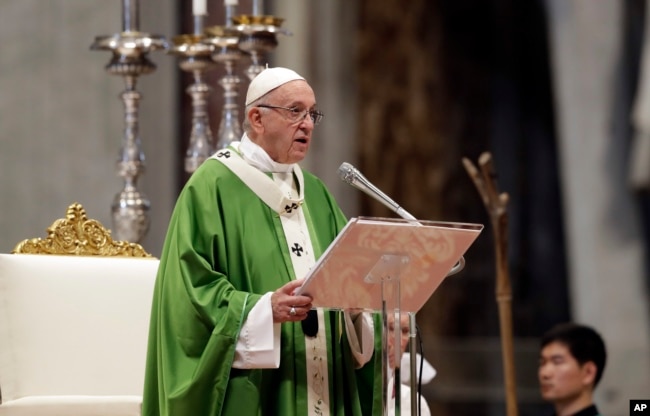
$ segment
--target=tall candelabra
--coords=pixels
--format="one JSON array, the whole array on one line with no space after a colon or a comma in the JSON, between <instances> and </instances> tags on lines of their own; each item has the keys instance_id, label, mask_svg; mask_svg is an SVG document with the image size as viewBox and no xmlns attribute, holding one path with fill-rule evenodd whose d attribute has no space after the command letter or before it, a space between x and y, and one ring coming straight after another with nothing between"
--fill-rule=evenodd
<instances>
[{"instance_id":1,"label":"tall candelabra","mask_svg":"<svg viewBox=\"0 0 650 416\"><path fill-rule=\"evenodd\" d=\"M269 15L240 15L233 18L233 22L236 30L240 33L240 37L238 45L239 49L249 54L251 58L251 64L245 71L250 81L265 68L260 61L265 53L272 51L278 46L277 34L291 35L291 33L285 29L280 27L284 19Z\"/></svg>"},{"instance_id":2,"label":"tall candelabra","mask_svg":"<svg viewBox=\"0 0 650 416\"><path fill-rule=\"evenodd\" d=\"M206 29L206 42L214 46L212 57L214 61L223 65L225 69L225 73L218 82L223 90L223 105L220 123L218 133L217 150L226 147L232 142L239 140L242 134L239 120L238 97L238 87L241 82L241 78L235 73L235 68L236 64L244 55L238 46L239 40L239 32L228 26L213 26Z\"/></svg>"},{"instance_id":3,"label":"tall candelabra","mask_svg":"<svg viewBox=\"0 0 650 416\"><path fill-rule=\"evenodd\" d=\"M225 69L225 75L219 80L219 84L223 89L223 108L219 126L217 148L224 148L241 137L241 130L239 122L238 95L238 90L241 79L235 72L236 63L247 54L251 56L251 64L245 71L250 81L265 68L260 62L263 54L272 50L278 45L277 38L278 33L290 35L290 32L280 28L283 19L266 15L247 15L231 16L233 10L227 8L226 26L214 26L206 29L207 37L205 41L214 46L212 57L214 61L223 64Z\"/></svg>"},{"instance_id":4,"label":"tall candelabra","mask_svg":"<svg viewBox=\"0 0 650 416\"><path fill-rule=\"evenodd\" d=\"M157 67L148 59L147 54L153 51L167 48L166 40L161 36L140 32L138 28L138 0L122 0L122 32L112 35L96 37L91 47L92 50L107 50L112 52L112 57L105 69L111 74L122 76L126 87L120 95L124 105L125 128L117 165L117 171L124 181L124 187L114 198L111 208L113 229L118 239L137 243L146 235L150 222L149 218L150 202L146 196L136 188L138 179L145 169L145 157L141 147L141 141L138 129L138 112L141 95L136 89L138 77L153 72Z\"/></svg>"},{"instance_id":5,"label":"tall candelabra","mask_svg":"<svg viewBox=\"0 0 650 416\"><path fill-rule=\"evenodd\" d=\"M110 74L124 77L125 88L120 95L123 102L125 126L116 171L124 180L123 189L114 197L111 207L113 229L118 239L133 242L141 242L149 228L150 201L137 187L138 178L145 172L145 157L141 147L138 125L139 103L141 95L136 89L138 78L155 71L156 65L148 59L148 53L157 50L167 50L169 54L179 57L179 68L193 74L194 82L185 90L192 97L192 129L185 159L185 170L190 174L216 150L227 146L241 137L238 103L238 88L242 81L235 71L237 62L244 56L251 56L251 65L244 71L250 81L265 68L261 62L263 55L277 47L277 34L291 35L288 31L280 27L283 19L263 14L261 8L262 0L253 0L253 14L234 16L237 0L223 0L226 7L226 25L203 29L203 20L207 13L207 0L193 0L194 34L174 36L172 46L168 45L164 37L139 31L139 0L122 0L122 32L106 36L97 36L91 46L91 50L106 50L113 53L106 69ZM215 144L210 128L208 99L212 89L205 81L205 73L219 64L223 65L226 73L217 81L223 90L223 107Z\"/></svg>"},{"instance_id":6,"label":"tall candelabra","mask_svg":"<svg viewBox=\"0 0 650 416\"><path fill-rule=\"evenodd\" d=\"M214 150L214 142L208 115L208 99L212 89L205 81L205 73L217 65L211 58L214 48L212 44L205 42L206 36L202 34L187 34L173 37L173 43L168 52L180 57L179 67L183 70L193 74L194 82L185 90L192 97L192 126L189 143L186 153L184 166L186 172L191 173L195 171L201 163L211 156Z\"/></svg>"}]
</instances>

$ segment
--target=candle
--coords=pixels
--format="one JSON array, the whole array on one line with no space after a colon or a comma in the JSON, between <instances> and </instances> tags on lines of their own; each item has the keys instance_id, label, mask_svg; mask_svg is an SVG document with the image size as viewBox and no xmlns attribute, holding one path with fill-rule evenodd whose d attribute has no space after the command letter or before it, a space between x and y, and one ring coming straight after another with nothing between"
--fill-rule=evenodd
<instances>
[{"instance_id":1,"label":"candle","mask_svg":"<svg viewBox=\"0 0 650 416\"><path fill-rule=\"evenodd\" d=\"M193 8L193 15L198 16L203 16L207 15L207 1L205 0L193 0L193 4L192 2Z\"/></svg>"},{"instance_id":2,"label":"candle","mask_svg":"<svg viewBox=\"0 0 650 416\"><path fill-rule=\"evenodd\" d=\"M138 32L139 20L138 0L122 0L122 26L123 32Z\"/></svg>"},{"instance_id":3,"label":"candle","mask_svg":"<svg viewBox=\"0 0 650 416\"><path fill-rule=\"evenodd\" d=\"M263 14L262 0L253 0L253 8L252 13L254 16L258 16Z\"/></svg>"},{"instance_id":4,"label":"candle","mask_svg":"<svg viewBox=\"0 0 650 416\"><path fill-rule=\"evenodd\" d=\"M238 0L224 0L225 10L225 26L230 26L234 23L233 22L232 20L235 14L235 10L237 5L238 5Z\"/></svg>"}]
</instances>

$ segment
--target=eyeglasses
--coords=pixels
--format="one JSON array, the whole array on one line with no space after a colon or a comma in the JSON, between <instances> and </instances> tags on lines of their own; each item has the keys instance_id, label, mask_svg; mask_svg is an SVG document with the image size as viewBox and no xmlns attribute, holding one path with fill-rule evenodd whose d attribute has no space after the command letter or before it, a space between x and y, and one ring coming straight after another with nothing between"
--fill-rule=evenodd
<instances>
[{"instance_id":1,"label":"eyeglasses","mask_svg":"<svg viewBox=\"0 0 650 416\"><path fill-rule=\"evenodd\" d=\"M318 125L325 115L321 112L316 110L301 110L296 107L285 107L261 104L256 107L275 109L279 109L287 111L288 116L287 118L293 123L297 123L302 121L309 115L314 125Z\"/></svg>"}]
</instances>

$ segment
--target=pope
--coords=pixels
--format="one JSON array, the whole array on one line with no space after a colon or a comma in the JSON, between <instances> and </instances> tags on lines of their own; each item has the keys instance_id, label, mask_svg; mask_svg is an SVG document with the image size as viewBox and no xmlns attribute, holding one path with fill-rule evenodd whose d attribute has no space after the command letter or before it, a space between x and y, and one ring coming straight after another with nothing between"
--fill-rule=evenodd
<instances>
[{"instance_id":1,"label":"pope","mask_svg":"<svg viewBox=\"0 0 650 416\"><path fill-rule=\"evenodd\" d=\"M380 325L373 314L311 309L311 297L294 295L304 276L348 221L332 195L317 177L298 166L310 148L314 128L324 116L317 108L315 94L306 80L291 69L269 67L251 81L247 93L242 139L217 152L194 172L179 195L168 228L155 287L151 317L143 402L143 415L195 416L200 415L362 415L381 414L381 382Z\"/></svg>"}]
</instances>

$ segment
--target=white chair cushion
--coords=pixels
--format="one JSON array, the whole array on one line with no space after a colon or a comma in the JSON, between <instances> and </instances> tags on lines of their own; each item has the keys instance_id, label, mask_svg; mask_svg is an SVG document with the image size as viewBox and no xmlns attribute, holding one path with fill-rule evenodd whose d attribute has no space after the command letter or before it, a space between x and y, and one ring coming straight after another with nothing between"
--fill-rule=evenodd
<instances>
[{"instance_id":1,"label":"white chair cushion","mask_svg":"<svg viewBox=\"0 0 650 416\"><path fill-rule=\"evenodd\" d=\"M0 415L27 414L74 414L67 411L45 412L45 408L51 409L59 405L67 409L73 406L97 410L116 406L128 412L110 414L133 414L134 397L142 397L149 320L154 283L159 261L151 258L93 257L45 255L0 254L0 392L2 396ZM38 410L14 413L31 407ZM84 410L85 416L105 413L89 413ZM80 396L90 396L74 402Z\"/></svg>"},{"instance_id":2,"label":"white chair cushion","mask_svg":"<svg viewBox=\"0 0 650 416\"><path fill-rule=\"evenodd\" d=\"M140 416L142 397L138 396L33 396L14 400L0 406L0 415L7 416L132 416Z\"/></svg>"}]
</instances>

